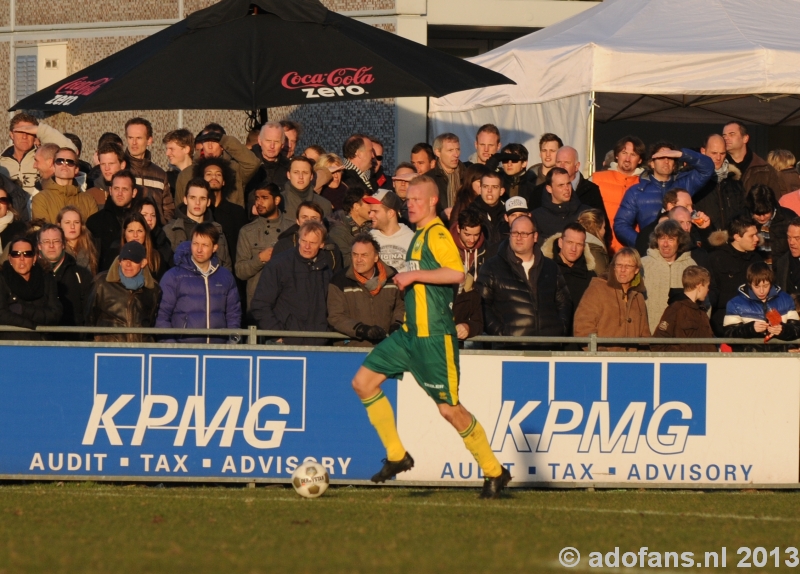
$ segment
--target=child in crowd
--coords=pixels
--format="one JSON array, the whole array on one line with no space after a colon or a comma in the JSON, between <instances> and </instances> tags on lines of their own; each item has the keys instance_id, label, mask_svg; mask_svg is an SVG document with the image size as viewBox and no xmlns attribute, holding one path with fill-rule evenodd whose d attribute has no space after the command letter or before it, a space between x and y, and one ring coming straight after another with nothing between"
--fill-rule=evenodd
<instances>
[{"instance_id":1,"label":"child in crowd","mask_svg":"<svg viewBox=\"0 0 800 574\"><path fill-rule=\"evenodd\" d=\"M795 308L795 304L791 296L787 294L774 284L774 273L765 262L755 262L748 267L746 276L747 283L739 287L739 294L728 302L724 319L725 336L733 338L759 338L765 342L773 337L787 341L796 340L800 334L800 317ZM780 352L787 350L781 346L747 345L735 350Z\"/></svg>"},{"instance_id":2,"label":"child in crowd","mask_svg":"<svg viewBox=\"0 0 800 574\"><path fill-rule=\"evenodd\" d=\"M682 277L683 293L674 298L670 298L669 305L662 315L661 319L653 334L654 338L714 338L706 308L702 305L708 294L710 285L710 274L708 270L702 267L692 265L683 270ZM717 352L717 347L712 344L671 344L659 345L653 344L650 349L655 352Z\"/></svg>"}]
</instances>

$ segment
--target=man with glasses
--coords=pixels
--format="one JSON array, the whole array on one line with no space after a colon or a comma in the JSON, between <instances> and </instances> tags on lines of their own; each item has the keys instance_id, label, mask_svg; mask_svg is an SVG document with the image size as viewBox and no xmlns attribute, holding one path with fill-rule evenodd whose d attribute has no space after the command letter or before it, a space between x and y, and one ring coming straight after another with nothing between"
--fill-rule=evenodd
<instances>
[{"instance_id":1,"label":"man with glasses","mask_svg":"<svg viewBox=\"0 0 800 574\"><path fill-rule=\"evenodd\" d=\"M584 294L574 316L573 333L575 337L587 337L594 333L597 337L618 338L649 338L651 334L649 328L647 310L644 296L645 290L640 273L641 261L637 251L629 247L625 247L616 253L610 264L607 278L602 277L594 278ZM597 348L606 351L637 351L640 345L632 344L616 344Z\"/></svg>"},{"instance_id":2,"label":"man with glasses","mask_svg":"<svg viewBox=\"0 0 800 574\"><path fill-rule=\"evenodd\" d=\"M42 191L32 198L32 215L34 219L42 219L48 223L55 224L59 211L67 205L74 205L85 220L98 211L95 199L89 194L81 192L74 179L79 170L77 154L71 148L61 148L56 154L54 160L54 174L53 178L41 181Z\"/></svg>"},{"instance_id":3,"label":"man with glasses","mask_svg":"<svg viewBox=\"0 0 800 574\"><path fill-rule=\"evenodd\" d=\"M537 243L537 228L535 222L526 215L513 220L509 239L501 244L499 252L480 267L476 287L481 294L484 307L484 328L488 335L505 336L567 336L572 316L572 305L566 283L557 265L550 259L544 257Z\"/></svg>"},{"instance_id":4,"label":"man with glasses","mask_svg":"<svg viewBox=\"0 0 800 574\"><path fill-rule=\"evenodd\" d=\"M62 312L62 306L58 298L56 280L37 263L37 252L31 240L22 237L11 240L7 259L0 269L0 326L15 326L33 330L40 326L53 326L58 325ZM44 340L43 334L23 332L0 332L0 339L9 340Z\"/></svg>"},{"instance_id":5,"label":"man with glasses","mask_svg":"<svg viewBox=\"0 0 800 574\"><path fill-rule=\"evenodd\" d=\"M40 145L55 144L60 148L65 147L72 149L77 152L73 143L56 129L39 122L37 118L29 114L22 112L15 115L10 122L10 137L13 144L0 154L0 172L5 171L9 177L31 196L35 195L40 191L36 186L38 179L38 173L33 161L36 151L35 142L38 138Z\"/></svg>"},{"instance_id":6,"label":"man with glasses","mask_svg":"<svg viewBox=\"0 0 800 574\"><path fill-rule=\"evenodd\" d=\"M78 265L74 257L65 251L66 242L63 230L59 225L46 224L40 228L37 236L39 249L42 259L46 262L46 266L56 281L58 289L58 297L63 307L63 311L59 325L64 326L83 326L93 279L89 270ZM68 337L73 340L79 337Z\"/></svg>"}]
</instances>

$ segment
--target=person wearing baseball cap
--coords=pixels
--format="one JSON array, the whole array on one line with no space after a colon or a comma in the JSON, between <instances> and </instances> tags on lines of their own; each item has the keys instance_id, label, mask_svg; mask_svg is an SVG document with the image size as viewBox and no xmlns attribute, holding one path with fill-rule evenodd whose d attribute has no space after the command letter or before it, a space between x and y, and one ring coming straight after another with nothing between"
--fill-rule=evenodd
<instances>
[{"instance_id":1,"label":"person wearing baseball cap","mask_svg":"<svg viewBox=\"0 0 800 574\"><path fill-rule=\"evenodd\" d=\"M414 231L404 224L399 222L400 214L403 208L403 202L395 192L385 189L379 189L373 196L364 196L363 201L369 205L369 216L372 223L371 234L380 245L380 257L384 264L394 268L399 272L406 272L406 255L414 236Z\"/></svg>"},{"instance_id":2,"label":"person wearing baseball cap","mask_svg":"<svg viewBox=\"0 0 800 574\"><path fill-rule=\"evenodd\" d=\"M126 327L133 328L154 326L161 290L147 266L146 249L140 242L130 241L121 248L120 254L114 261L108 271L98 274L89 299L89 313L87 325L102 327ZM148 335L126 334L99 334L94 337L94 341L113 342L154 342L154 338Z\"/></svg>"},{"instance_id":3,"label":"person wearing baseball cap","mask_svg":"<svg viewBox=\"0 0 800 574\"><path fill-rule=\"evenodd\" d=\"M509 225L517 218L523 215L532 216L526 200L524 197L517 195L506 200L505 205L505 214L504 216Z\"/></svg>"}]
</instances>

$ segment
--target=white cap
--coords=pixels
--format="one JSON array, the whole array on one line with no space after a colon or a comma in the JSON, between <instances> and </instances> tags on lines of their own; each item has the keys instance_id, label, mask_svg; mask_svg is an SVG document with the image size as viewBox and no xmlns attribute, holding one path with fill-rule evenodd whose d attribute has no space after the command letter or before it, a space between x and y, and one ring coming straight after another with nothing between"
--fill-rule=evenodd
<instances>
[{"instance_id":1,"label":"white cap","mask_svg":"<svg viewBox=\"0 0 800 574\"><path fill-rule=\"evenodd\" d=\"M509 214L520 211L529 212L527 202L525 198L521 196L515 196L510 198L505 201L505 209L507 214Z\"/></svg>"}]
</instances>

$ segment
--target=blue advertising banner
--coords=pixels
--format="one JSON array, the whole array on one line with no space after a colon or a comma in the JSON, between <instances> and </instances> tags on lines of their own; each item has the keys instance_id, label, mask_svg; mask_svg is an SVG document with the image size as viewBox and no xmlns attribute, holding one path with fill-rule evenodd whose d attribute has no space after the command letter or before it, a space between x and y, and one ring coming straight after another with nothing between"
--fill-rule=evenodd
<instances>
[{"instance_id":1,"label":"blue advertising banner","mask_svg":"<svg viewBox=\"0 0 800 574\"><path fill-rule=\"evenodd\" d=\"M296 466L308 457L323 463L333 480L368 480L386 454L350 384L363 359L364 353L257 351L194 349L5 346L0 393L0 475L47 477L133 477L156 480L195 479L288 480ZM397 408L397 382L388 380L383 391Z\"/></svg>"}]
</instances>

